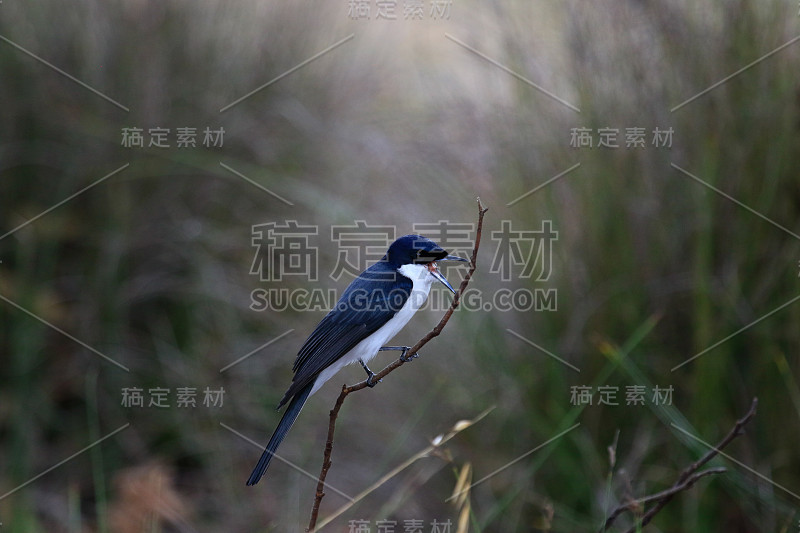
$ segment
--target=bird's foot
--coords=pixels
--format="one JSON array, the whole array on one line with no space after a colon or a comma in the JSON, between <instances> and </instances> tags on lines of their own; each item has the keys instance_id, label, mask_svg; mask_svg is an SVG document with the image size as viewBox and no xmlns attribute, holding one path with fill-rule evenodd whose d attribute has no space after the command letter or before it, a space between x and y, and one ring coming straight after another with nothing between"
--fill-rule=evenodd
<instances>
[{"instance_id":1,"label":"bird's foot","mask_svg":"<svg viewBox=\"0 0 800 533\"><path fill-rule=\"evenodd\" d=\"M376 381L375 378L376 374L368 368L365 362L360 360L359 361L366 372L368 376L366 382L367 386L371 388L381 381L380 379Z\"/></svg>"},{"instance_id":2,"label":"bird's foot","mask_svg":"<svg viewBox=\"0 0 800 533\"><path fill-rule=\"evenodd\" d=\"M366 381L366 385L371 388L372 388L382 381L382 380L378 379L377 381L374 380L375 374L370 372L369 376Z\"/></svg>"},{"instance_id":3,"label":"bird's foot","mask_svg":"<svg viewBox=\"0 0 800 533\"><path fill-rule=\"evenodd\" d=\"M408 356L406 355L407 353L410 349L410 347L406 346L403 350L399 359L404 363L409 362L418 357L419 357L419 354L415 353L412 354Z\"/></svg>"}]
</instances>

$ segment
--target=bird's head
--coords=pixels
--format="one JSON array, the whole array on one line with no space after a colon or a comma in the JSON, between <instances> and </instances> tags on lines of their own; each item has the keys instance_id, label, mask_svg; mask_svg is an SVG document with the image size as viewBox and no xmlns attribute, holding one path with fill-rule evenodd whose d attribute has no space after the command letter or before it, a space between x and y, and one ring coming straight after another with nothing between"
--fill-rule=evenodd
<instances>
[{"instance_id":1,"label":"bird's head","mask_svg":"<svg viewBox=\"0 0 800 533\"><path fill-rule=\"evenodd\" d=\"M407 265L417 265L427 270L428 274L443 284L455 294L455 290L439 270L437 261L452 261L469 262L466 259L451 255L433 241L420 235L411 234L399 238L391 244L384 259L393 267L398 270Z\"/></svg>"}]
</instances>

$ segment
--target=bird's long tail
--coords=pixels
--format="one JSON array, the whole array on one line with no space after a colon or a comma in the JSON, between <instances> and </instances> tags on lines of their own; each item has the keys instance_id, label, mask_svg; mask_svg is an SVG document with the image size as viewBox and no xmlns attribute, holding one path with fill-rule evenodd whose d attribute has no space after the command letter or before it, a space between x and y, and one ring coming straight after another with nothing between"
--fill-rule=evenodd
<instances>
[{"instance_id":1,"label":"bird's long tail","mask_svg":"<svg viewBox=\"0 0 800 533\"><path fill-rule=\"evenodd\" d=\"M259 481L266 471L274 454L297 418L313 387L314 382L312 382L295 394L280 421L257 464L251 474L247 482L248 486L255 485Z\"/></svg>"}]
</instances>

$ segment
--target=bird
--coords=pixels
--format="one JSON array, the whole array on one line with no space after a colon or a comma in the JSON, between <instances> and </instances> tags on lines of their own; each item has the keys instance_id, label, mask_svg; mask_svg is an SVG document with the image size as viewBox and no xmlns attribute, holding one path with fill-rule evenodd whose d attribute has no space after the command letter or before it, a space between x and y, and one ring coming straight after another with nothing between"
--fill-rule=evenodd
<instances>
[{"instance_id":1,"label":"bird","mask_svg":"<svg viewBox=\"0 0 800 533\"><path fill-rule=\"evenodd\" d=\"M278 410L288 402L288 406L247 482L248 487L257 484L265 473L275 453L294 423L308 398L344 366L359 362L367 374L367 385L375 387L374 374L366 364L380 351L393 350L403 351L400 357L404 362L417 355L406 356L410 346L385 346L409 321L425 302L434 281L439 281L455 295L455 290L438 268L438 261L468 262L469 260L452 255L430 239L420 235L410 234L396 239L389 247L382 259L371 265L352 281L332 309L319 323L301 347L294 362L292 382L278 405Z\"/></svg>"}]
</instances>

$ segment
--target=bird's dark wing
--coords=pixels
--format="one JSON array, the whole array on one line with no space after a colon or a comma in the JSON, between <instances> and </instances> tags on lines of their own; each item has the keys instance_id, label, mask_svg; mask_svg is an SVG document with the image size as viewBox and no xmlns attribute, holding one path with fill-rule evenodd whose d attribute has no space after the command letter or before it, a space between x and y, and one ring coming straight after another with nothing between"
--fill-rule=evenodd
<instances>
[{"instance_id":1,"label":"bird's dark wing","mask_svg":"<svg viewBox=\"0 0 800 533\"><path fill-rule=\"evenodd\" d=\"M385 325L407 301L413 285L410 279L394 271L389 270L379 262L363 272L345 291L334 309L325 316L308 338L300 350L293 367L295 373L292 384L280 402L279 408L300 390L315 379L319 373L343 356L364 339Z\"/></svg>"}]
</instances>

